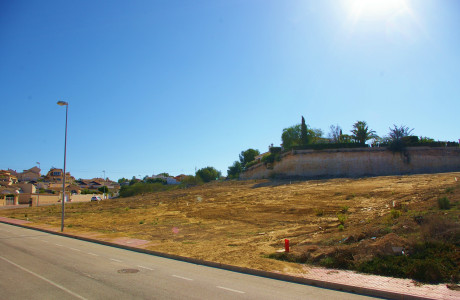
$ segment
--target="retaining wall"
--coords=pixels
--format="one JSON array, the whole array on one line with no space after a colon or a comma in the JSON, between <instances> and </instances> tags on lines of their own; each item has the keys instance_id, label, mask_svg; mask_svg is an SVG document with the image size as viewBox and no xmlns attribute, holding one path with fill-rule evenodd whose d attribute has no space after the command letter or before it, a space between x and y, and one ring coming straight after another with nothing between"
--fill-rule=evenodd
<instances>
[{"instance_id":1,"label":"retaining wall","mask_svg":"<svg viewBox=\"0 0 460 300\"><path fill-rule=\"evenodd\" d=\"M280 178L293 178L297 177L312 178L349 177L374 176L430 173L451 172L460 171L460 148L444 147L433 148L429 147L409 147L405 153L393 152L385 148L364 148L317 150L300 150L284 153L280 161L270 165L256 164L240 175L240 179L258 179L275 177Z\"/></svg>"}]
</instances>

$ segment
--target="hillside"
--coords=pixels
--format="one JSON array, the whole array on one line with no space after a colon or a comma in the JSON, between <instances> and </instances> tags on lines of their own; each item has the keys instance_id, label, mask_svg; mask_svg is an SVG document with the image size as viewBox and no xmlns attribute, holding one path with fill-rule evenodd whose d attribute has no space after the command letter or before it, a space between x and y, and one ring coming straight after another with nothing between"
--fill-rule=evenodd
<instances>
[{"instance_id":1,"label":"hillside","mask_svg":"<svg viewBox=\"0 0 460 300\"><path fill-rule=\"evenodd\" d=\"M460 204L460 173L445 173L441 174L302 181L297 182L260 180L254 181L231 181L216 183L185 189L155 193L94 203L75 203L66 206L66 232L81 231L98 232L103 237L128 236L151 241L149 249L241 266L274 271L301 272L301 264L278 260L315 263L331 267L353 268L359 264L387 255L406 258L414 252L418 243L432 241L449 245L447 257L454 252L453 263L459 264ZM60 226L60 205L43 207L0 211L2 216L29 220L38 224ZM458 281L458 272L443 274L450 279L437 277L433 280L420 279L429 282ZM285 237L291 241L292 250L290 255L275 252L283 248ZM451 209L439 209L438 199L447 199ZM370 263L366 272L383 273ZM395 256L404 250L406 255Z\"/></svg>"}]
</instances>

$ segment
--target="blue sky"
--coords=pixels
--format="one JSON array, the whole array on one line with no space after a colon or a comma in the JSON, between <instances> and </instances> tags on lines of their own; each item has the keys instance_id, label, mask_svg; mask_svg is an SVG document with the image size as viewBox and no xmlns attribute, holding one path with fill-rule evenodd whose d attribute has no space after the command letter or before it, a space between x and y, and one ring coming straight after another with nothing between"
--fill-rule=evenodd
<instances>
[{"instance_id":1,"label":"blue sky","mask_svg":"<svg viewBox=\"0 0 460 300\"><path fill-rule=\"evenodd\" d=\"M266 152L271 143L279 146L283 128L298 124L303 114L309 126L322 129L327 137L331 124L338 124L348 133L356 120L364 120L381 136L387 135L392 124L409 126L416 135L454 141L459 140L460 84L460 1L403 0L247 1L17 1L0 2L0 94L3 123L0 169L11 168L20 171L40 163L43 170L63 165L65 109L55 103L60 100L69 102L67 169L77 178L103 177L103 172L112 179L156 174L161 172L193 174L196 168L214 166L224 174L242 150L253 148Z\"/></svg>"}]
</instances>

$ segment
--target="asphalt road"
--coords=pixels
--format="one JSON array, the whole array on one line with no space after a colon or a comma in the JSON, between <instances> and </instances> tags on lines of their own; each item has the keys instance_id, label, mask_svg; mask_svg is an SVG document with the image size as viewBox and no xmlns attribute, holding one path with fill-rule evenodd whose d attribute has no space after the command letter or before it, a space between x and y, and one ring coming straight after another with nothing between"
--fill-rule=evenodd
<instances>
[{"instance_id":1,"label":"asphalt road","mask_svg":"<svg viewBox=\"0 0 460 300\"><path fill-rule=\"evenodd\" d=\"M0 223L0 299L173 299L344 299L370 299L369 297L243 274L154 256L50 234Z\"/></svg>"}]
</instances>

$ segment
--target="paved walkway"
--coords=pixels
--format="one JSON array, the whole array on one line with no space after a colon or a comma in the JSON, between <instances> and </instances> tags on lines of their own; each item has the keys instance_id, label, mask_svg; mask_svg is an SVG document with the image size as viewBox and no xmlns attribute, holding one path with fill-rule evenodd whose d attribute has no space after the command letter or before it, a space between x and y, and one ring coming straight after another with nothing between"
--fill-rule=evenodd
<instances>
[{"instance_id":1,"label":"paved walkway","mask_svg":"<svg viewBox=\"0 0 460 300\"><path fill-rule=\"evenodd\" d=\"M364 274L360 274L352 271L338 270L334 270L316 267L308 267L304 267L305 272L302 277L319 280L341 284L343 284L389 292L402 293L412 296L423 297L430 299L460 299L460 291L455 291L448 288L446 284L430 285L432 284L421 284L412 280Z\"/></svg>"},{"instance_id":2,"label":"paved walkway","mask_svg":"<svg viewBox=\"0 0 460 300\"><path fill-rule=\"evenodd\" d=\"M448 288L446 284L430 285L432 284L421 284L409 279L403 279L373 275L360 274L352 271L338 270L317 267L305 266L303 274L287 274L289 275L333 283L385 292L392 292L410 296L428 299L453 299L460 300L460 291L452 290ZM119 245L145 249L151 241L125 237L121 237L112 239L103 238L97 233L82 233L77 236L97 239ZM22 225L33 228L33 227L58 232L59 228L43 225L34 224L34 226L29 226L31 225L29 221L0 217L0 222ZM77 235L73 231L70 235Z\"/></svg>"}]
</instances>

